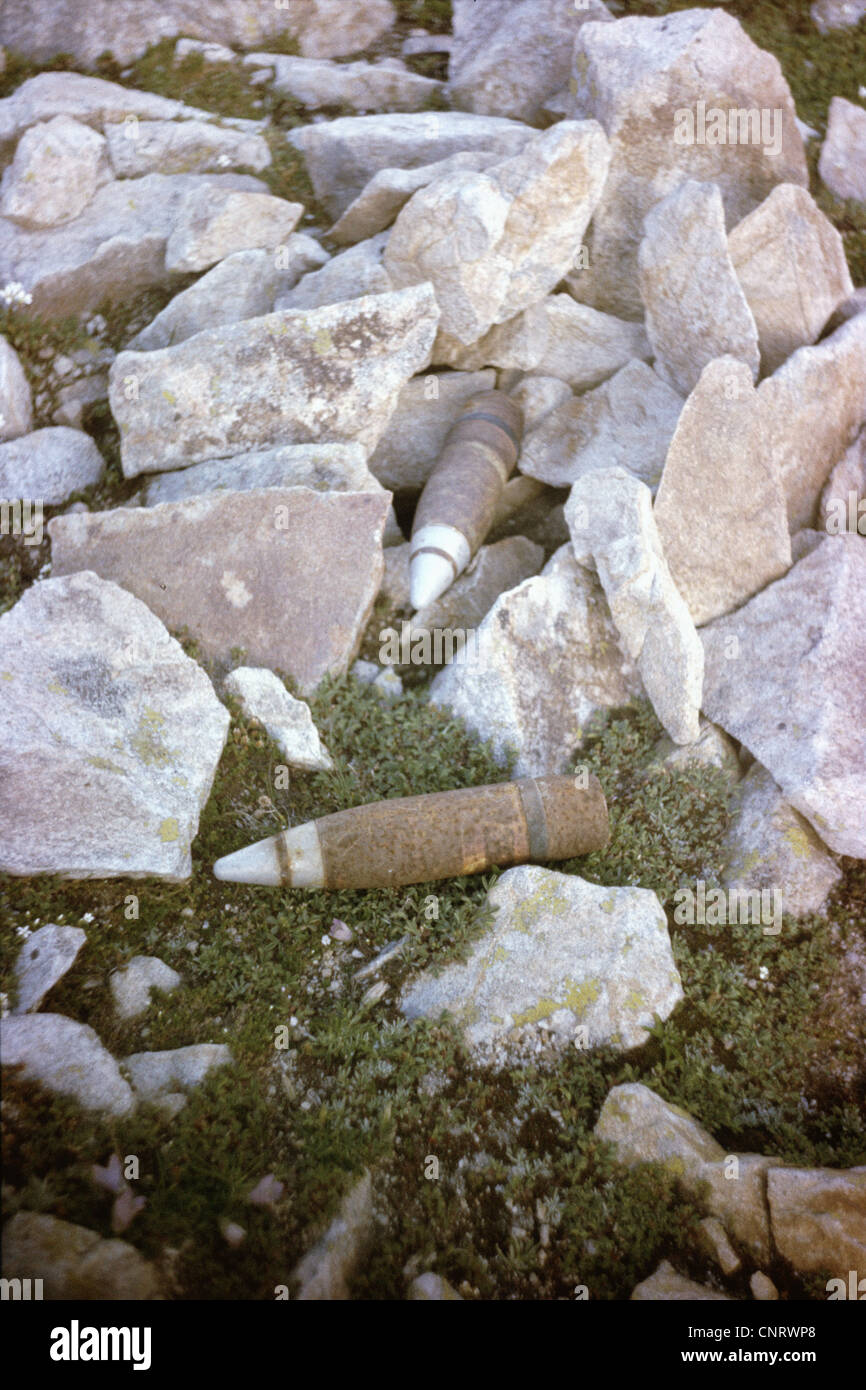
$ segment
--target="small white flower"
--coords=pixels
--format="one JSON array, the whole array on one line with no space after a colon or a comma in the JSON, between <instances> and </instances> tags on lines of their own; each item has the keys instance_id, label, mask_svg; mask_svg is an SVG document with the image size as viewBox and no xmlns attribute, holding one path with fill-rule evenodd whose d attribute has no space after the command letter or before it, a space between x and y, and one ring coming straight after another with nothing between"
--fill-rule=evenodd
<instances>
[{"instance_id":1,"label":"small white flower","mask_svg":"<svg viewBox=\"0 0 866 1390\"><path fill-rule=\"evenodd\" d=\"M297 1026L299 1021L296 1016L292 1015L289 1020L290 1026L295 1027Z\"/></svg>"},{"instance_id":2,"label":"small white flower","mask_svg":"<svg viewBox=\"0 0 866 1390\"><path fill-rule=\"evenodd\" d=\"M27 925L23 925L16 928L16 933L21 940L25 941L32 935L31 930Z\"/></svg>"},{"instance_id":3,"label":"small white flower","mask_svg":"<svg viewBox=\"0 0 866 1390\"><path fill-rule=\"evenodd\" d=\"M5 993L0 993L0 1018L7 1018L10 1014L8 995Z\"/></svg>"},{"instance_id":4,"label":"small white flower","mask_svg":"<svg viewBox=\"0 0 866 1390\"><path fill-rule=\"evenodd\" d=\"M762 980L766 980L769 976L769 972L768 967L762 965L759 969L759 976Z\"/></svg>"},{"instance_id":5,"label":"small white flower","mask_svg":"<svg viewBox=\"0 0 866 1390\"><path fill-rule=\"evenodd\" d=\"M86 923L90 923L94 921L94 914L89 912L83 915L80 920Z\"/></svg>"},{"instance_id":6,"label":"small white flower","mask_svg":"<svg viewBox=\"0 0 866 1390\"><path fill-rule=\"evenodd\" d=\"M321 944L328 946L331 944L331 938L329 934L326 934L321 937Z\"/></svg>"},{"instance_id":7,"label":"small white flower","mask_svg":"<svg viewBox=\"0 0 866 1390\"><path fill-rule=\"evenodd\" d=\"M231 159L230 155L223 153L218 156L216 162L219 167L229 167L231 164Z\"/></svg>"}]
</instances>

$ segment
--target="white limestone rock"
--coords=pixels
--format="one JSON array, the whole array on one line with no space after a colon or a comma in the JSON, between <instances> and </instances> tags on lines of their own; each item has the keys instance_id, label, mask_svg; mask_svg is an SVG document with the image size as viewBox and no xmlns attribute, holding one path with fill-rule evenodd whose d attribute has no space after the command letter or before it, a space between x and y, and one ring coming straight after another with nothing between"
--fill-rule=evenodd
<instances>
[{"instance_id":1,"label":"white limestone rock","mask_svg":"<svg viewBox=\"0 0 866 1390\"><path fill-rule=\"evenodd\" d=\"M394 491L418 491L424 486L443 448L447 435L467 401L476 394L494 389L496 384L495 372L487 370L476 372L441 372L412 377L401 389L395 407L369 460L370 469L383 485Z\"/></svg>"},{"instance_id":2,"label":"white limestone rock","mask_svg":"<svg viewBox=\"0 0 866 1390\"><path fill-rule=\"evenodd\" d=\"M269 737L277 744L289 767L307 771L333 771L333 760L321 743L308 705L290 694L283 683L272 671L261 668L238 667L224 681L224 691L237 697L245 714L261 723Z\"/></svg>"},{"instance_id":3,"label":"white limestone rock","mask_svg":"<svg viewBox=\"0 0 866 1390\"><path fill-rule=\"evenodd\" d=\"M0 497L41 499L47 506L62 503L73 492L83 489L100 480L105 467L104 460L91 436L80 430L62 426L50 426L21 436L0 445Z\"/></svg>"},{"instance_id":4,"label":"white limestone rock","mask_svg":"<svg viewBox=\"0 0 866 1390\"><path fill-rule=\"evenodd\" d=\"M195 464L188 468L150 476L145 486L143 505L152 506L165 502L177 502L209 492L248 491L265 488L305 487L317 492L383 492L383 487L368 469L365 452L360 444L280 445L267 451L255 451L225 459L216 459Z\"/></svg>"},{"instance_id":5,"label":"white limestone rock","mask_svg":"<svg viewBox=\"0 0 866 1390\"><path fill-rule=\"evenodd\" d=\"M131 958L125 967L112 973L109 980L117 1018L122 1021L129 1021L145 1014L150 1006L150 995L154 988L169 994L182 984L182 976L157 957L137 956Z\"/></svg>"},{"instance_id":6,"label":"white limestone rock","mask_svg":"<svg viewBox=\"0 0 866 1390\"><path fill-rule=\"evenodd\" d=\"M321 1238L296 1266L291 1277L297 1288L295 1298L299 1301L346 1301L350 1298L349 1287L353 1275L375 1233L375 1224L371 1174L366 1170L342 1200L337 1214Z\"/></svg>"},{"instance_id":7,"label":"white limestone rock","mask_svg":"<svg viewBox=\"0 0 866 1390\"><path fill-rule=\"evenodd\" d=\"M235 130L200 121L142 121L133 124L106 124L104 128L112 168L116 177L129 178L151 173L173 174L214 172L234 168L260 172L271 164L271 150L261 134Z\"/></svg>"},{"instance_id":8,"label":"white limestone rock","mask_svg":"<svg viewBox=\"0 0 866 1390\"><path fill-rule=\"evenodd\" d=\"M269 194L226 190L220 193L206 187L193 189L180 207L176 223L166 244L165 261L167 271L186 272L206 269L234 252L262 248L271 249L283 244L293 231L304 210L303 204L289 202Z\"/></svg>"},{"instance_id":9,"label":"white limestone rock","mask_svg":"<svg viewBox=\"0 0 866 1390\"><path fill-rule=\"evenodd\" d=\"M810 8L811 17L818 31L824 35L838 29L855 27L866 14L866 0L817 0Z\"/></svg>"},{"instance_id":10,"label":"white limestone rock","mask_svg":"<svg viewBox=\"0 0 866 1390\"><path fill-rule=\"evenodd\" d=\"M277 311L288 310L313 309L369 295L386 293L396 289L382 261L390 233L383 232L336 255L323 266L306 275L291 289L281 294L275 301L274 307Z\"/></svg>"},{"instance_id":11,"label":"white limestone rock","mask_svg":"<svg viewBox=\"0 0 866 1390\"><path fill-rule=\"evenodd\" d=\"M6 338L0 335L0 442L13 440L31 432L33 418L31 389L18 355ZM0 493L8 497L9 491L0 484Z\"/></svg>"},{"instance_id":12,"label":"white limestone rock","mask_svg":"<svg viewBox=\"0 0 866 1390\"><path fill-rule=\"evenodd\" d=\"M47 993L69 970L86 941L86 934L81 928L49 924L34 931L22 947L14 967L19 994L13 1014L26 1014L38 1009Z\"/></svg>"},{"instance_id":13,"label":"white limestone rock","mask_svg":"<svg viewBox=\"0 0 866 1390\"><path fill-rule=\"evenodd\" d=\"M832 99L829 110L827 134L819 156L818 171L824 184L836 198L866 203L866 108L837 96Z\"/></svg>"},{"instance_id":14,"label":"white limestone rock","mask_svg":"<svg viewBox=\"0 0 866 1390\"><path fill-rule=\"evenodd\" d=\"M232 1053L227 1045L202 1043L166 1051L134 1053L124 1058L122 1064L129 1074L132 1087L138 1100L149 1103L158 1103L167 1097L180 1095L186 1097L214 1070L232 1063Z\"/></svg>"},{"instance_id":15,"label":"white limestone rock","mask_svg":"<svg viewBox=\"0 0 866 1390\"><path fill-rule=\"evenodd\" d=\"M866 537L866 426L834 467L822 492L819 505L819 527L829 534L839 534L846 530Z\"/></svg>"},{"instance_id":16,"label":"white limestone rock","mask_svg":"<svg viewBox=\"0 0 866 1390\"><path fill-rule=\"evenodd\" d=\"M98 188L112 178L105 138L87 126L66 116L60 115L29 128L19 141L12 164L5 171L0 188L0 215L26 228L52 227L69 221L78 216L92 199Z\"/></svg>"},{"instance_id":17,"label":"white limestone rock","mask_svg":"<svg viewBox=\"0 0 866 1390\"><path fill-rule=\"evenodd\" d=\"M268 59L273 68L275 89L293 98L308 110L347 106L361 112L415 112L423 110L434 95L442 91L444 83L412 72L401 63L359 61L348 63L275 54L251 54L244 60L248 63Z\"/></svg>"},{"instance_id":18,"label":"white limestone rock","mask_svg":"<svg viewBox=\"0 0 866 1390\"><path fill-rule=\"evenodd\" d=\"M4 1066L20 1067L23 1078L37 1081L48 1090L75 1099L84 1110L97 1111L119 1118L129 1115L135 1107L133 1092L121 1074L117 1063L100 1041L93 1029L61 1014L38 1013L11 1016L0 1021L0 1052Z\"/></svg>"},{"instance_id":19,"label":"white limestone rock","mask_svg":"<svg viewBox=\"0 0 866 1390\"><path fill-rule=\"evenodd\" d=\"M501 156L492 149L460 152L417 168L386 168L378 170L330 229L328 233L329 239L340 245L351 244L368 239L390 226L404 205L417 190L452 172L460 170L482 170L498 162Z\"/></svg>"}]
</instances>

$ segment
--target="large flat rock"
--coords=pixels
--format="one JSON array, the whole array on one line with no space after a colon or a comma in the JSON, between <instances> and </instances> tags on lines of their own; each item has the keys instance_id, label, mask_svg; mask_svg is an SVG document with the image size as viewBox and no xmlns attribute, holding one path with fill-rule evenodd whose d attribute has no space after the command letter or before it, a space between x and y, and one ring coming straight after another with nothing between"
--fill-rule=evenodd
<instances>
[{"instance_id":1,"label":"large flat rock","mask_svg":"<svg viewBox=\"0 0 866 1390\"><path fill-rule=\"evenodd\" d=\"M0 1052L4 1066L21 1067L24 1078L35 1080L49 1090L74 1099L86 1110L98 1111L120 1118L134 1110L135 1100L128 1082L122 1077L117 1063L91 1028L61 1014L43 1013L12 1016L0 1021Z\"/></svg>"}]
</instances>

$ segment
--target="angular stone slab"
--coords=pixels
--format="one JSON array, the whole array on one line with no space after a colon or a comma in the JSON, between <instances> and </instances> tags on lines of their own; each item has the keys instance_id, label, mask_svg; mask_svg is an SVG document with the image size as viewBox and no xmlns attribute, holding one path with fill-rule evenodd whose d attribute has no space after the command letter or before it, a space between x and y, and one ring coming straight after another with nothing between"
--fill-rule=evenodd
<instances>
[{"instance_id":1,"label":"angular stone slab","mask_svg":"<svg viewBox=\"0 0 866 1390\"><path fill-rule=\"evenodd\" d=\"M836 1279L842 1279L846 1295L850 1298L849 1271L856 1271L855 1279L859 1285L857 1297L862 1299L861 1284L866 1268L866 1166L843 1169L771 1169L767 1175L767 1196L774 1239L779 1252L800 1273L811 1273L827 1269Z\"/></svg>"},{"instance_id":2,"label":"angular stone slab","mask_svg":"<svg viewBox=\"0 0 866 1390\"><path fill-rule=\"evenodd\" d=\"M81 213L100 186L112 178L105 138L85 125L66 116L56 116L50 121L30 128L19 141L13 162L5 172L0 187L0 215L24 227L34 228L49 227L67 222Z\"/></svg>"},{"instance_id":3,"label":"angular stone slab","mask_svg":"<svg viewBox=\"0 0 866 1390\"><path fill-rule=\"evenodd\" d=\"M153 1103L167 1095L189 1092L199 1085L212 1070L231 1063L233 1059L229 1047L224 1044L197 1044L172 1050L131 1054L123 1059L123 1065L129 1072L133 1088L139 1100Z\"/></svg>"},{"instance_id":4,"label":"angular stone slab","mask_svg":"<svg viewBox=\"0 0 866 1390\"><path fill-rule=\"evenodd\" d=\"M700 733L699 717L704 660L701 645L686 604L671 577L653 515L651 493L644 483L622 469L611 468L586 474L574 484L564 511L578 564L595 564L623 650L636 664L658 718L676 744L695 743Z\"/></svg>"},{"instance_id":5,"label":"angular stone slab","mask_svg":"<svg viewBox=\"0 0 866 1390\"><path fill-rule=\"evenodd\" d=\"M360 61L345 63L277 54L270 57L274 68L274 87L301 103L308 110L316 110L326 107L351 107L358 111L413 112L423 110L434 95L442 91L444 85L441 81L423 76L408 69L399 61L380 63Z\"/></svg>"},{"instance_id":6,"label":"angular stone slab","mask_svg":"<svg viewBox=\"0 0 866 1390\"><path fill-rule=\"evenodd\" d=\"M55 874L73 878L154 876L179 881L191 874L190 849L228 732L229 718L206 677L154 615L131 594L74 564L70 576L36 583L0 621L0 765L0 870L16 875ZM61 519L90 522L89 513Z\"/></svg>"},{"instance_id":7,"label":"angular stone slab","mask_svg":"<svg viewBox=\"0 0 866 1390\"><path fill-rule=\"evenodd\" d=\"M842 877L842 873L810 825L788 803L769 772L756 761L738 788L730 808L733 818L723 844L724 866L720 880L726 889L748 893L774 890L781 895L782 911L796 918L819 910Z\"/></svg>"},{"instance_id":8,"label":"angular stone slab","mask_svg":"<svg viewBox=\"0 0 866 1390\"><path fill-rule=\"evenodd\" d=\"M292 696L283 683L272 671L239 666L224 681L224 691L237 697L246 716L258 719L271 739L277 743L289 767L310 771L328 771L333 769L333 760L321 743L308 705Z\"/></svg>"},{"instance_id":9,"label":"angular stone slab","mask_svg":"<svg viewBox=\"0 0 866 1390\"><path fill-rule=\"evenodd\" d=\"M249 169L258 173L270 166L272 156L268 145L262 135L220 127L214 124L194 120L180 121L138 121L133 128L126 124L106 124L104 128L110 160L115 176L127 178L153 173L169 174L218 172L227 168Z\"/></svg>"},{"instance_id":10,"label":"angular stone slab","mask_svg":"<svg viewBox=\"0 0 866 1390\"><path fill-rule=\"evenodd\" d=\"M705 651L704 708L707 716L742 742L769 771L792 806L810 822L823 842L836 852L866 858L866 628L862 621L862 603L866 585L866 539L849 533L825 538L784 576L735 612L703 628L700 634Z\"/></svg>"},{"instance_id":11,"label":"angular stone slab","mask_svg":"<svg viewBox=\"0 0 866 1390\"><path fill-rule=\"evenodd\" d=\"M32 428L32 392L18 355L5 337L0 336L0 441L12 440L28 433ZM0 485L0 494L5 491Z\"/></svg>"},{"instance_id":12,"label":"angular stone slab","mask_svg":"<svg viewBox=\"0 0 866 1390\"><path fill-rule=\"evenodd\" d=\"M135 1104L132 1090L121 1074L117 1063L100 1041L93 1029L61 1014L44 1013L13 1016L0 1021L0 1053L4 1066L21 1067L24 1078L35 1080L49 1090L75 1099L83 1109L99 1111L119 1118L130 1114Z\"/></svg>"},{"instance_id":13,"label":"angular stone slab","mask_svg":"<svg viewBox=\"0 0 866 1390\"><path fill-rule=\"evenodd\" d=\"M866 202L866 111L862 106L837 96L830 103L827 133L819 158L818 171L823 182L836 198Z\"/></svg>"},{"instance_id":14,"label":"angular stone slab","mask_svg":"<svg viewBox=\"0 0 866 1390\"><path fill-rule=\"evenodd\" d=\"M80 928L50 924L35 931L22 947L15 965L15 971L18 987L18 999L13 1014L24 1014L37 1009L50 989L68 972L86 941L86 933Z\"/></svg>"},{"instance_id":15,"label":"angular stone slab","mask_svg":"<svg viewBox=\"0 0 866 1390\"><path fill-rule=\"evenodd\" d=\"M291 289L283 293L273 306L278 310L291 309L313 309L367 295L391 292L395 287L382 261L388 238L387 231L360 243L335 256L322 267L305 276Z\"/></svg>"},{"instance_id":16,"label":"angular stone slab","mask_svg":"<svg viewBox=\"0 0 866 1390\"><path fill-rule=\"evenodd\" d=\"M839 534L845 530L866 536L866 426L834 467L821 494L819 509L819 528L830 534Z\"/></svg>"},{"instance_id":17,"label":"angular stone slab","mask_svg":"<svg viewBox=\"0 0 866 1390\"><path fill-rule=\"evenodd\" d=\"M854 292L841 235L818 207L806 189L794 184L781 184L731 231L728 241L729 256L757 326L763 374L774 372L797 348L814 343L836 306Z\"/></svg>"},{"instance_id":18,"label":"angular stone slab","mask_svg":"<svg viewBox=\"0 0 866 1390\"><path fill-rule=\"evenodd\" d=\"M501 596L481 624L466 663L446 666L432 681L430 692L431 703L449 707L483 739L491 740L497 757L510 747L517 751L514 776L532 776L563 771L575 749L579 747L590 718L600 710L621 707L644 693L635 669L623 654L601 588L594 576L579 567L564 546L548 563L544 571Z\"/></svg>"},{"instance_id":19,"label":"angular stone slab","mask_svg":"<svg viewBox=\"0 0 866 1390\"><path fill-rule=\"evenodd\" d=\"M354 658L382 578L382 533L390 501L387 493L316 493L304 487L207 494L146 508L118 508L110 512L61 516L49 524L55 575L90 568L134 593L172 628L187 627L207 655L227 662L234 647L244 648L249 663L289 673L304 692L312 690L326 674L344 672Z\"/></svg>"},{"instance_id":20,"label":"angular stone slab","mask_svg":"<svg viewBox=\"0 0 866 1390\"><path fill-rule=\"evenodd\" d=\"M110 372L110 405L121 431L121 459L125 477L290 443L357 442L371 451L380 438L406 380L427 364L440 314L430 285L422 285L390 294L371 296L311 311L285 311L201 333L177 347L146 354L120 353Z\"/></svg>"},{"instance_id":21,"label":"angular stone slab","mask_svg":"<svg viewBox=\"0 0 866 1390\"><path fill-rule=\"evenodd\" d=\"M496 376L492 369L478 372L442 372L414 377L402 387L394 410L369 460L370 469L383 485L393 490L421 491L443 448L448 432L459 416L464 405L473 395L496 388Z\"/></svg>"},{"instance_id":22,"label":"angular stone slab","mask_svg":"<svg viewBox=\"0 0 866 1390\"><path fill-rule=\"evenodd\" d=\"M201 187L192 190L179 207L176 221L166 245L165 260L166 271L180 273L204 270L231 254L241 250L274 248L284 243L292 233L304 210L303 204L275 197L271 194L228 189L219 191Z\"/></svg>"},{"instance_id":23,"label":"angular stone slab","mask_svg":"<svg viewBox=\"0 0 866 1390\"><path fill-rule=\"evenodd\" d=\"M652 1275L637 1285L630 1296L630 1301L731 1301L732 1296L698 1283L682 1275L667 1261L662 1261Z\"/></svg>"},{"instance_id":24,"label":"angular stone slab","mask_svg":"<svg viewBox=\"0 0 866 1390\"><path fill-rule=\"evenodd\" d=\"M520 472L556 487L569 486L581 476L598 468L617 466L628 469L655 491L660 480L670 442L683 407L683 399L643 362L635 358L599 386L561 404L525 436L519 462Z\"/></svg>"},{"instance_id":25,"label":"angular stone slab","mask_svg":"<svg viewBox=\"0 0 866 1390\"><path fill-rule=\"evenodd\" d=\"M480 548L467 569L435 603L417 611L412 620L412 629L428 631L458 629L468 633L480 624L500 595L514 589L525 580L540 572L544 562L544 549L522 536L515 536Z\"/></svg>"},{"instance_id":26,"label":"angular stone slab","mask_svg":"<svg viewBox=\"0 0 866 1390\"><path fill-rule=\"evenodd\" d=\"M104 460L91 436L82 431L63 426L51 426L23 435L0 446L0 498L22 498L41 499L46 505L56 505L63 502L72 492L86 488L101 478L105 467Z\"/></svg>"},{"instance_id":27,"label":"angular stone slab","mask_svg":"<svg viewBox=\"0 0 866 1390\"><path fill-rule=\"evenodd\" d=\"M364 450L359 444L287 445L264 451L256 451L228 458L205 461L186 468L151 476L146 483L144 501L147 506L180 501L209 492L246 491L267 488L305 487L317 492L384 492L383 487L368 469Z\"/></svg>"},{"instance_id":28,"label":"angular stone slab","mask_svg":"<svg viewBox=\"0 0 866 1390\"><path fill-rule=\"evenodd\" d=\"M150 996L153 989L169 993L182 984L182 976L157 957L142 956L138 955L131 958L125 967L112 973L109 981L117 1017L125 1021L138 1017L146 1013L150 1005Z\"/></svg>"},{"instance_id":29,"label":"angular stone slab","mask_svg":"<svg viewBox=\"0 0 866 1390\"><path fill-rule=\"evenodd\" d=\"M55 1301L144 1301L161 1300L165 1297L156 1269L132 1245L118 1239L103 1239L96 1231L43 1214L20 1210L5 1226L3 1232L3 1277L41 1279L45 1299Z\"/></svg>"},{"instance_id":30,"label":"angular stone slab","mask_svg":"<svg viewBox=\"0 0 866 1390\"><path fill-rule=\"evenodd\" d=\"M560 1052L572 1044L584 1049L608 1044L625 1051L646 1041L654 1014L666 1019L684 996L662 909L655 892L637 887L609 888L539 866L525 865L507 870L489 892L487 903L497 911L492 925L475 944L467 963L448 966L438 977L426 973L409 985L400 1002L407 1018L436 1017L445 1009L461 1023L467 1047L484 1059L515 1057L540 1040Z\"/></svg>"},{"instance_id":31,"label":"angular stone slab","mask_svg":"<svg viewBox=\"0 0 866 1390\"><path fill-rule=\"evenodd\" d=\"M663 380L685 397L696 386L703 368L716 358L728 355L746 363L755 378L760 364L757 328L745 295L737 279L728 250L721 193L717 184L688 180L654 206L644 221L644 235L637 252L641 297L646 310L646 331L655 355L654 369Z\"/></svg>"},{"instance_id":32,"label":"angular stone slab","mask_svg":"<svg viewBox=\"0 0 866 1390\"><path fill-rule=\"evenodd\" d=\"M722 357L707 365L684 407L671 440L654 507L654 516L671 575L697 626L730 611L788 570L792 561L782 475L774 454L765 447L750 367L732 357Z\"/></svg>"},{"instance_id":33,"label":"angular stone slab","mask_svg":"<svg viewBox=\"0 0 866 1390\"><path fill-rule=\"evenodd\" d=\"M476 150L460 152L419 168L387 168L379 170L329 230L329 239L340 245L351 244L370 238L389 227L409 199L418 189L451 172L464 169L481 170L499 161L500 157L495 151Z\"/></svg>"}]
</instances>

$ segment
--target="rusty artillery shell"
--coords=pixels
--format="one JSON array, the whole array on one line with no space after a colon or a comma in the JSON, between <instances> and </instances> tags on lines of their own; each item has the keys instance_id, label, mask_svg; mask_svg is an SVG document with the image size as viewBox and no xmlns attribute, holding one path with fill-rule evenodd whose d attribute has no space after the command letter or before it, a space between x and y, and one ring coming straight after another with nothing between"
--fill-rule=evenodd
<instances>
[{"instance_id":1,"label":"rusty artillery shell","mask_svg":"<svg viewBox=\"0 0 866 1390\"><path fill-rule=\"evenodd\" d=\"M492 867L572 858L606 847L609 836L608 811L602 787L593 775L555 775L366 804L305 823L228 855L214 863L214 875L222 880L261 885L335 889L358 889L391 887L477 873Z\"/></svg>"},{"instance_id":2,"label":"rusty artillery shell","mask_svg":"<svg viewBox=\"0 0 866 1390\"><path fill-rule=\"evenodd\" d=\"M466 567L488 533L504 486L518 459L523 427L523 415L519 406L501 391L482 392L469 400L448 435L442 452L420 496L413 523L410 557L410 585L412 606L417 610L436 600Z\"/></svg>"}]
</instances>

